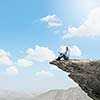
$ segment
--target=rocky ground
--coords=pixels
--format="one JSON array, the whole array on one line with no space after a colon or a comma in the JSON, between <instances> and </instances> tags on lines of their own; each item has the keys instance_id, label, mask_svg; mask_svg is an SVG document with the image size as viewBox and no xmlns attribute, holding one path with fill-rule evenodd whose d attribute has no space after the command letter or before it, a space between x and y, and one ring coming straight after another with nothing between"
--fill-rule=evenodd
<instances>
[{"instance_id":1,"label":"rocky ground","mask_svg":"<svg viewBox=\"0 0 100 100\"><path fill-rule=\"evenodd\" d=\"M79 84L79 85L88 95L89 96L95 100L100 100L100 60L94 60L96 61L90 60L77 60L73 59L75 60L63 61L65 60L61 61L57 61L55 60L49 63L55 65L59 68L66 72L70 73L69 76L69 77L75 81L75 82Z\"/></svg>"}]
</instances>

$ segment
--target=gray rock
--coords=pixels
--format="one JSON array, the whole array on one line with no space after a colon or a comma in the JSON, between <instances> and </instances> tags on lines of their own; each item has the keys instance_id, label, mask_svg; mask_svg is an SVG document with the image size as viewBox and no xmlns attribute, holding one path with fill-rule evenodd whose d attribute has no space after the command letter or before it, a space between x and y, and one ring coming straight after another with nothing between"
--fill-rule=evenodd
<instances>
[{"instance_id":1,"label":"gray rock","mask_svg":"<svg viewBox=\"0 0 100 100\"><path fill-rule=\"evenodd\" d=\"M88 94L88 96L95 100L100 100L100 60L94 60L96 61L88 60L77 60L73 59L75 60L63 61L65 60L61 61L56 61L56 60L49 63L55 65L56 65L56 66L64 71L69 73L69 77L75 81L75 82L79 84L79 85L82 89L83 90Z\"/></svg>"}]
</instances>

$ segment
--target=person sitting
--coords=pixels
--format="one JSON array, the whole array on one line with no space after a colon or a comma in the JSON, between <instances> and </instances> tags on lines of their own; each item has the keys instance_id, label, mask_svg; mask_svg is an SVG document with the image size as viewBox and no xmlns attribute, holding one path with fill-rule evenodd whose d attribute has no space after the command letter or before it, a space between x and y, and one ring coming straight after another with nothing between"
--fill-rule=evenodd
<instances>
[{"instance_id":1,"label":"person sitting","mask_svg":"<svg viewBox=\"0 0 100 100\"><path fill-rule=\"evenodd\" d=\"M60 60L62 58L65 60L69 60L70 52L69 48L67 47L66 46L66 51L64 53L60 53L60 54L56 60Z\"/></svg>"}]
</instances>

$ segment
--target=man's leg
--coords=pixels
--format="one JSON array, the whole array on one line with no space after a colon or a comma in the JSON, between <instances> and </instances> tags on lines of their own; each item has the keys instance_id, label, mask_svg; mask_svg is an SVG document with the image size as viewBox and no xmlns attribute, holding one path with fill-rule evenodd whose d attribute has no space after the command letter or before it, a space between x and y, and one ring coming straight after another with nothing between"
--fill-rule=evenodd
<instances>
[{"instance_id":1,"label":"man's leg","mask_svg":"<svg viewBox=\"0 0 100 100\"><path fill-rule=\"evenodd\" d=\"M57 58L56 60L60 60L63 56L62 54L62 56Z\"/></svg>"},{"instance_id":2,"label":"man's leg","mask_svg":"<svg viewBox=\"0 0 100 100\"><path fill-rule=\"evenodd\" d=\"M64 58L63 56L64 60L69 60L69 57L66 57L64 54Z\"/></svg>"}]
</instances>

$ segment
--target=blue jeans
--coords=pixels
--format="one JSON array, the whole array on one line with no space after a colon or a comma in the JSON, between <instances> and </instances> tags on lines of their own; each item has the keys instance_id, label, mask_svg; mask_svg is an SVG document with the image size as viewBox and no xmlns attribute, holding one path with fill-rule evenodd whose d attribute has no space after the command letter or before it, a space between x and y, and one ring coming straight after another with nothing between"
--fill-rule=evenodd
<instances>
[{"instance_id":1,"label":"blue jeans","mask_svg":"<svg viewBox=\"0 0 100 100\"><path fill-rule=\"evenodd\" d=\"M66 57L63 53L63 55L58 57L56 60L60 60L62 58L65 60L69 60L69 57Z\"/></svg>"}]
</instances>

